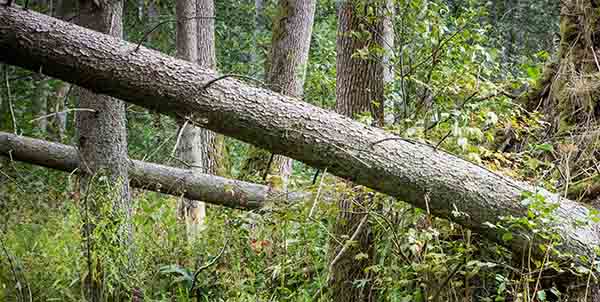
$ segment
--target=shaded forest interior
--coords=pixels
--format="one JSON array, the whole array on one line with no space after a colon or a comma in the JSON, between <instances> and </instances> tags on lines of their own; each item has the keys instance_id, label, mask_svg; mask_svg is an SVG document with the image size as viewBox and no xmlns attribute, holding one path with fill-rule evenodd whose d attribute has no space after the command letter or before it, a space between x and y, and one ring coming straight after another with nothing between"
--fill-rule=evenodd
<instances>
[{"instance_id":1,"label":"shaded forest interior","mask_svg":"<svg viewBox=\"0 0 600 302\"><path fill-rule=\"evenodd\" d=\"M592 0L540 1L345 0L217 1L210 0L142 1L37 0L0 2L0 301L600 301L598 256L600 252L600 100L600 35L600 7Z\"/></svg>"}]
</instances>

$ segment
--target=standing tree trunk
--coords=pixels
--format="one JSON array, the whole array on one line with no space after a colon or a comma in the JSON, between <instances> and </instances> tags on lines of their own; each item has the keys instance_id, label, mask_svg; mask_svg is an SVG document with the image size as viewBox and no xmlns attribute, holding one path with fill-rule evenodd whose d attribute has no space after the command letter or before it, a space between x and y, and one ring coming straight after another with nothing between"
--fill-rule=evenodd
<instances>
[{"instance_id":1,"label":"standing tree trunk","mask_svg":"<svg viewBox=\"0 0 600 302\"><path fill-rule=\"evenodd\" d=\"M302 97L307 62L309 53L316 2L315 0L279 0L278 10L273 22L272 39L267 82L271 89L277 92L298 98ZM268 174L274 176L269 183L277 189L286 190L289 178L292 173L292 159L279 155L272 155L267 151L251 146L249 152L249 156L244 164L242 177L247 179L259 175Z\"/></svg>"},{"instance_id":2,"label":"standing tree trunk","mask_svg":"<svg viewBox=\"0 0 600 302\"><path fill-rule=\"evenodd\" d=\"M48 81L49 79L41 74L37 74L33 76L35 84L34 92L32 98L32 114L35 121L36 130L45 135L47 130L48 122L47 118L43 117L47 114L48 110L48 92L49 88Z\"/></svg>"},{"instance_id":3,"label":"standing tree trunk","mask_svg":"<svg viewBox=\"0 0 600 302\"><path fill-rule=\"evenodd\" d=\"M57 87L53 97L51 99L51 107L56 114L52 118L56 139L62 141L65 137L67 122L67 113L65 112L67 105L68 94L71 94L71 84L62 81ZM76 6L78 0L56 0L54 5L57 12L57 17L68 22L73 19Z\"/></svg>"},{"instance_id":4,"label":"standing tree trunk","mask_svg":"<svg viewBox=\"0 0 600 302\"><path fill-rule=\"evenodd\" d=\"M260 51L259 38L260 35L265 26L263 21L264 5L263 0L255 0L255 16L254 21L253 42L252 40L253 48L250 54L250 63L252 66L252 70L255 74L259 74L263 75L264 69L260 68L258 64L259 62Z\"/></svg>"},{"instance_id":5,"label":"standing tree trunk","mask_svg":"<svg viewBox=\"0 0 600 302\"><path fill-rule=\"evenodd\" d=\"M382 60L383 68L384 89L385 93L384 99L387 98L389 92L393 90L394 86L395 72L394 64L395 50L395 33L394 28L395 6L394 0L385 0L385 8L383 14L382 44L384 52ZM390 120L386 120L385 113L383 117L385 123L393 123L395 119L393 115ZM392 107L396 106L394 103ZM389 107L389 103L387 103Z\"/></svg>"},{"instance_id":6,"label":"standing tree trunk","mask_svg":"<svg viewBox=\"0 0 600 302\"><path fill-rule=\"evenodd\" d=\"M336 69L336 112L354 118L364 113L370 113L373 120L372 125L383 126L383 66L379 57L372 50L383 45L381 40L383 25L381 14L382 10L381 6L375 7L377 11L376 23L369 22L362 10L376 5L371 3L360 5L363 9L359 11L355 8L359 7L356 0L348 0L341 5L338 14L338 27ZM353 37L353 32L363 33L362 37ZM369 50L368 54L362 55L357 51Z\"/></svg>"},{"instance_id":7,"label":"standing tree trunk","mask_svg":"<svg viewBox=\"0 0 600 302\"><path fill-rule=\"evenodd\" d=\"M176 35L176 45L178 58L192 62L198 61L198 37L197 33L198 29L196 18L197 12L197 6L196 1L186 0L177 0L176 5L176 16L177 20ZM202 143L199 133L202 130L190 124L184 119L178 119L180 138L176 147L177 155L188 167L195 172L202 169ZM204 212L205 208L203 203L185 198L181 198L178 207L178 218L185 224L188 241L192 243L196 236L198 227L202 223L205 216Z\"/></svg>"},{"instance_id":8,"label":"standing tree trunk","mask_svg":"<svg viewBox=\"0 0 600 302\"><path fill-rule=\"evenodd\" d=\"M216 58L214 42L214 4L213 0L200 0L194 1L178 0L177 7L178 28L177 33L177 46L178 56L189 61L196 62L201 66L212 69L216 68ZM184 162L188 164L192 170L198 173L219 174L219 144L217 136L214 132L193 125L182 120L181 137L180 143L177 147L178 154ZM206 207L205 202L183 199L179 209L186 223L188 237L191 242L200 232L206 216Z\"/></svg>"},{"instance_id":9,"label":"standing tree trunk","mask_svg":"<svg viewBox=\"0 0 600 302\"><path fill-rule=\"evenodd\" d=\"M393 60L394 55L395 35L394 27L395 7L394 0L385 0L385 8L383 16L383 22L382 45L385 52L383 58L383 63L384 67L383 74L384 82L386 86L392 84L394 80L394 64Z\"/></svg>"},{"instance_id":10,"label":"standing tree trunk","mask_svg":"<svg viewBox=\"0 0 600 302\"><path fill-rule=\"evenodd\" d=\"M373 122L379 126L383 125L384 74L381 56L371 54L373 49L381 47L382 42L383 22L382 13L384 7L373 2L358 4L359 1L345 1L338 11L337 50L336 111L346 116L353 117L366 111L373 115ZM375 256L371 230L368 221L369 206L372 202L372 197L362 188L346 181L348 194L339 201L339 213L334 226L334 235L338 238L345 235L349 236L355 242L347 242L342 246L331 240L331 259L329 277L331 296L334 301L375 301L376 297L370 273L364 270L374 263ZM369 56L357 56L356 52L369 50ZM358 280L367 280L360 287L354 282ZM376 16L367 15L371 10Z\"/></svg>"},{"instance_id":11,"label":"standing tree trunk","mask_svg":"<svg viewBox=\"0 0 600 302\"><path fill-rule=\"evenodd\" d=\"M106 293L104 289L113 288L117 291L124 288L120 284L127 284L127 274L133 263L131 250L132 238L131 212L132 208L129 193L129 182L127 170L127 147L125 107L123 101L103 95L98 95L85 89L79 88L80 108L93 109L77 113L78 143L80 154L80 194L82 202L82 216L84 220L83 233L84 247L88 271L85 278L85 296L88 301L99 301L123 295L119 292ZM122 1L102 1L80 0L80 8L78 22L82 26L117 37L122 37ZM119 270L123 275L117 280L105 278L107 270ZM105 262L105 259L111 259L112 263Z\"/></svg>"}]
</instances>

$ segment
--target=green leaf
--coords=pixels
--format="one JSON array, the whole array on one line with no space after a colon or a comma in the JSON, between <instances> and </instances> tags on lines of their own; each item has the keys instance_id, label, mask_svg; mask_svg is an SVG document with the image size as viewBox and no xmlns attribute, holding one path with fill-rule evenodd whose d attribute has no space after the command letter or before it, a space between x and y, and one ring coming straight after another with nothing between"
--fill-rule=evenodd
<instances>
[{"instance_id":1,"label":"green leaf","mask_svg":"<svg viewBox=\"0 0 600 302\"><path fill-rule=\"evenodd\" d=\"M552 145L552 144L547 143L543 143L545 144L535 145L535 149L542 151L551 152L555 151Z\"/></svg>"},{"instance_id":2,"label":"green leaf","mask_svg":"<svg viewBox=\"0 0 600 302\"><path fill-rule=\"evenodd\" d=\"M365 253L357 253L359 254L355 255L354 259L357 260L362 260L367 259L369 258L367 254Z\"/></svg>"},{"instance_id":3,"label":"green leaf","mask_svg":"<svg viewBox=\"0 0 600 302\"><path fill-rule=\"evenodd\" d=\"M546 295L544 290L539 290L536 294L538 298L538 300L542 301L546 301Z\"/></svg>"},{"instance_id":4,"label":"green leaf","mask_svg":"<svg viewBox=\"0 0 600 302\"><path fill-rule=\"evenodd\" d=\"M507 242L513 239L513 235L512 232L507 232L502 235L502 240L506 242Z\"/></svg>"}]
</instances>

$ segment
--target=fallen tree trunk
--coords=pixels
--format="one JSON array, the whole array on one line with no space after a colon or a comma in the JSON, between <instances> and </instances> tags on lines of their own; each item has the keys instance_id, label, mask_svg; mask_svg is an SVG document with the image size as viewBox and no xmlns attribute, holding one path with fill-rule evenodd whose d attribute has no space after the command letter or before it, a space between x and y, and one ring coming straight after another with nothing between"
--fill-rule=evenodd
<instances>
[{"instance_id":1,"label":"fallen tree trunk","mask_svg":"<svg viewBox=\"0 0 600 302\"><path fill-rule=\"evenodd\" d=\"M230 207L250 210L263 207L266 202L273 200L299 201L306 197L310 196L310 193L299 192L287 193L271 191L268 186L234 180L208 174L194 173L190 170L176 168L134 160L129 160L128 170L132 185L139 188L194 199L199 199L214 204ZM79 155L76 148L61 144L16 135L0 131L0 155L5 155L12 159L68 172L76 171L79 166Z\"/></svg>"},{"instance_id":2,"label":"fallen tree trunk","mask_svg":"<svg viewBox=\"0 0 600 302\"><path fill-rule=\"evenodd\" d=\"M152 50L70 24L35 12L14 8L0 8L0 61L44 73L84 87L98 93L106 94L162 113L178 115L206 128L304 162L314 167L326 169L331 173L396 197L423 209L427 208L436 216L450 219L503 244L500 231L486 226L486 222L496 224L505 216L525 216L528 209L522 201L524 191L540 192L548 201L561 203L554 213L561 225L554 225L562 239L559 250L579 255L595 256L594 249L600 242L599 225L577 223L588 220L589 210L582 205L494 173L484 168L426 145L400 138L377 128L369 127L345 117L277 93L245 84L228 76L222 76L192 63L176 59ZM525 231L515 235L509 244L514 251L521 251L532 246L530 240L538 237L533 233ZM532 252L543 254L536 247Z\"/></svg>"}]
</instances>

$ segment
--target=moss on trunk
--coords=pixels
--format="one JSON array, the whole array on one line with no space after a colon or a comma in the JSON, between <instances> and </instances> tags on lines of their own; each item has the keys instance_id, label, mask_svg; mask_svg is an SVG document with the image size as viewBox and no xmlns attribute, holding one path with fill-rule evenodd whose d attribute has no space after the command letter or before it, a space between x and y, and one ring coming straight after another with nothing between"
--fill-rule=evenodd
<instances>
[{"instance_id":1,"label":"moss on trunk","mask_svg":"<svg viewBox=\"0 0 600 302\"><path fill-rule=\"evenodd\" d=\"M560 179L559 185L566 189L571 196L580 197L583 192L587 201L597 200L600 196L596 190L589 189L600 185L597 178L589 178L599 172L595 166L600 159L600 131L598 131L600 115L600 39L600 5L590 0L572 0L562 2L560 20L560 29L561 41L557 56L545 66L544 73L536 85L526 94L520 97L519 101L530 111L539 111L549 126L543 128L536 138L539 142L551 142L555 147L555 151L549 160L556 162L560 170L555 176ZM586 180L585 187L579 182ZM594 183L588 183L592 179Z\"/></svg>"}]
</instances>

